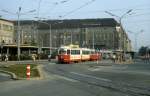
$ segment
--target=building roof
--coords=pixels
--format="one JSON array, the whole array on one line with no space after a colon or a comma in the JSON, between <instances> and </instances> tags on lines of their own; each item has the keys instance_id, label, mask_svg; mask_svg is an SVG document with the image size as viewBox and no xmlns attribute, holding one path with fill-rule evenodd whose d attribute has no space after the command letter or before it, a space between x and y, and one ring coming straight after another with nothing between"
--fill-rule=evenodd
<instances>
[{"instance_id":1,"label":"building roof","mask_svg":"<svg viewBox=\"0 0 150 96\"><path fill-rule=\"evenodd\" d=\"M101 27L99 26L106 27L104 26L109 27L116 27L116 25L118 25L117 21L115 19L111 18L98 18L94 19L73 19L57 20L45 20L41 21L25 20L21 21L21 25L32 25L30 24L38 25L38 28L41 29L49 29L49 25L51 24L52 29L56 29L57 27L57 29L61 28L59 29L64 28L80 28L84 27L82 28L89 27ZM47 24L42 23L42 22L46 22ZM17 23L16 20L15 23Z\"/></svg>"},{"instance_id":2,"label":"building roof","mask_svg":"<svg viewBox=\"0 0 150 96\"><path fill-rule=\"evenodd\" d=\"M13 23L13 21L0 18L1 21L5 21L8 22Z\"/></svg>"}]
</instances>

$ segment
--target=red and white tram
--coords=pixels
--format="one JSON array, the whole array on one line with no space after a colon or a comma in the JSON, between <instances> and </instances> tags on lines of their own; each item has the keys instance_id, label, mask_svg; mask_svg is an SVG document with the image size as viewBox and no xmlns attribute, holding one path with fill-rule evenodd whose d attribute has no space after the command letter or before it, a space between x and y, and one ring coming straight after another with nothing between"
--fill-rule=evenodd
<instances>
[{"instance_id":1,"label":"red and white tram","mask_svg":"<svg viewBox=\"0 0 150 96\"><path fill-rule=\"evenodd\" d=\"M75 62L88 61L92 61L100 59L100 53L99 53L92 49L93 50L86 48L73 47L67 46L62 46L64 47L60 47L58 51L58 62L63 63L69 63L70 65L71 62Z\"/></svg>"},{"instance_id":2,"label":"red and white tram","mask_svg":"<svg viewBox=\"0 0 150 96\"><path fill-rule=\"evenodd\" d=\"M95 50L91 50L90 57L91 62L92 61L101 60L101 53Z\"/></svg>"}]
</instances>

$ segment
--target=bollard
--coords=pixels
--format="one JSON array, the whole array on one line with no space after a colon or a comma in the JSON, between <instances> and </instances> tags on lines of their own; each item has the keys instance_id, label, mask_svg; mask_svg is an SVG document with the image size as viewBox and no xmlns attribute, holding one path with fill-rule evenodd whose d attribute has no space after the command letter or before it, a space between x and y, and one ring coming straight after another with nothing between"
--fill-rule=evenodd
<instances>
[{"instance_id":1,"label":"bollard","mask_svg":"<svg viewBox=\"0 0 150 96\"><path fill-rule=\"evenodd\" d=\"M31 79L30 78L30 65L28 64L26 68L26 70L27 80Z\"/></svg>"}]
</instances>

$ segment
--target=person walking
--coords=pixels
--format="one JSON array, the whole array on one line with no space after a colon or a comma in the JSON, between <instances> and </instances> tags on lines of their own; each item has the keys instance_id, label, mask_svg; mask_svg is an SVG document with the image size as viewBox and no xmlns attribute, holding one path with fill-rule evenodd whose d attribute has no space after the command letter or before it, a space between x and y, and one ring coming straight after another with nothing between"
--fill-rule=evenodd
<instances>
[{"instance_id":1,"label":"person walking","mask_svg":"<svg viewBox=\"0 0 150 96\"><path fill-rule=\"evenodd\" d=\"M113 54L113 62L116 63L116 54Z\"/></svg>"},{"instance_id":2,"label":"person walking","mask_svg":"<svg viewBox=\"0 0 150 96\"><path fill-rule=\"evenodd\" d=\"M0 61L2 61L2 55L0 53Z\"/></svg>"},{"instance_id":3,"label":"person walking","mask_svg":"<svg viewBox=\"0 0 150 96\"><path fill-rule=\"evenodd\" d=\"M7 63L8 60L8 56L9 55L5 54L4 59Z\"/></svg>"}]
</instances>

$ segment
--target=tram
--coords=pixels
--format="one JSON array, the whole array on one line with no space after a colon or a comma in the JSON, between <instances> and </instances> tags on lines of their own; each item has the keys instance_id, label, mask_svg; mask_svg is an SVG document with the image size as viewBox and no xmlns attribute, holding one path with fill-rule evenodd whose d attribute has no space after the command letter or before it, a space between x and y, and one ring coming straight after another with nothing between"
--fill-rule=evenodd
<instances>
[{"instance_id":1,"label":"tram","mask_svg":"<svg viewBox=\"0 0 150 96\"><path fill-rule=\"evenodd\" d=\"M77 46L72 45L70 46L63 46L58 49L58 62L61 63L67 63L69 64L73 62L77 62L88 61L92 61L99 60L101 57L100 53L93 49L85 48L80 48Z\"/></svg>"}]
</instances>

